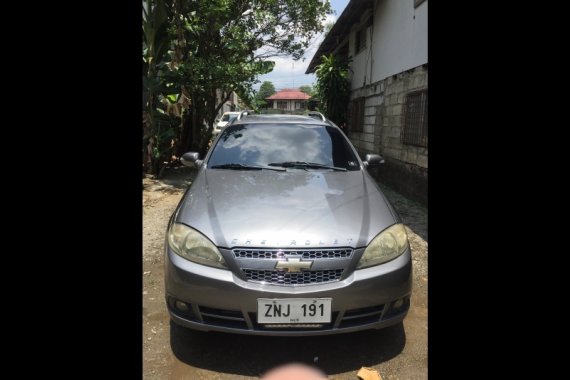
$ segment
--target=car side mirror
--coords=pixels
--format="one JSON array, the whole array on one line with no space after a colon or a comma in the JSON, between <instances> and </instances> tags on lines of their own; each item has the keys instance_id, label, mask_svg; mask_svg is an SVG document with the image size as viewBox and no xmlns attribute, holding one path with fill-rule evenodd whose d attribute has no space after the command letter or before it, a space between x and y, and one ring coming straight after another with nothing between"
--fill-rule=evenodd
<instances>
[{"instance_id":1,"label":"car side mirror","mask_svg":"<svg viewBox=\"0 0 570 380\"><path fill-rule=\"evenodd\" d=\"M385 161L380 155L374 154L366 154L365 158L364 165L368 167L377 167L384 163L385 163Z\"/></svg>"},{"instance_id":2,"label":"car side mirror","mask_svg":"<svg viewBox=\"0 0 570 380\"><path fill-rule=\"evenodd\" d=\"M195 152L187 152L182 155L181 160L182 164L189 167L200 167L203 161L204 160L199 160L199 153Z\"/></svg>"},{"instance_id":3,"label":"car side mirror","mask_svg":"<svg viewBox=\"0 0 570 380\"><path fill-rule=\"evenodd\" d=\"M215 119L215 123L218 123L220 119Z\"/></svg>"}]
</instances>

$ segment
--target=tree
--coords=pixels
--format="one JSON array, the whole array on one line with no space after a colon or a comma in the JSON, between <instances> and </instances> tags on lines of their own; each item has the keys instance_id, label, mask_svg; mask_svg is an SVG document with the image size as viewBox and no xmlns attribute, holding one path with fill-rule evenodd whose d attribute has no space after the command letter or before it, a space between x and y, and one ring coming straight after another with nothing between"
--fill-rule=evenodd
<instances>
[{"instance_id":1,"label":"tree","mask_svg":"<svg viewBox=\"0 0 570 380\"><path fill-rule=\"evenodd\" d=\"M160 168L160 163L164 161L166 153L165 145L169 142L168 138L174 133L170 128L161 128L167 121L160 103L161 94L164 90L160 77L166 60L170 41L168 33L169 9L167 0L147 0L143 5L143 86L146 91L146 106L143 112L143 147L145 160L148 147L153 146L152 152L148 152L151 157L151 170L158 175ZM148 141L154 141L152 145L147 146Z\"/></svg>"},{"instance_id":2,"label":"tree","mask_svg":"<svg viewBox=\"0 0 570 380\"><path fill-rule=\"evenodd\" d=\"M181 130L175 133L179 136L191 136L191 141L184 138L178 139L182 144L178 150L183 151L188 149L184 142L191 144L191 149L204 154L211 136L216 115L233 91L243 94L250 94L258 76L270 72L275 65L269 58L279 56L291 56L295 59L301 58L311 39L322 30L326 15L332 13L329 1L313 0L296 1L290 0L260 0L253 2L237 0L147 0L145 21L161 6L168 21L168 54L164 61L148 61L160 68L152 73L147 70L148 80L152 74L156 77L147 88L164 97L175 96L168 101L178 102L187 98L192 107L189 115L182 115ZM150 108L156 107L156 102L151 102ZM185 122L191 116L191 123Z\"/></svg>"},{"instance_id":3,"label":"tree","mask_svg":"<svg viewBox=\"0 0 570 380\"><path fill-rule=\"evenodd\" d=\"M313 89L311 85L302 85L304 86L300 86L299 89L300 91L310 96L313 96Z\"/></svg>"},{"instance_id":4,"label":"tree","mask_svg":"<svg viewBox=\"0 0 570 380\"><path fill-rule=\"evenodd\" d=\"M338 124L346 122L346 113L347 107L350 97L350 85L348 79L348 60L337 57L331 54L330 56L323 56L321 64L317 66L316 72L317 81L316 92L321 101L320 108L325 115L334 122Z\"/></svg>"},{"instance_id":5,"label":"tree","mask_svg":"<svg viewBox=\"0 0 570 380\"><path fill-rule=\"evenodd\" d=\"M268 102L264 99L272 95L276 92L275 88L272 82L268 81L264 81L261 85L259 90L255 96L255 97L257 108L266 108Z\"/></svg>"}]
</instances>

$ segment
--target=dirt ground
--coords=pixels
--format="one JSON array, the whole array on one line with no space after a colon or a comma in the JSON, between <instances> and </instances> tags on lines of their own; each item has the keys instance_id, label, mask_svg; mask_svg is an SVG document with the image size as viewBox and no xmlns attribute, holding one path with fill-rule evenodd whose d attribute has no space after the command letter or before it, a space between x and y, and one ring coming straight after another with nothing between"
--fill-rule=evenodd
<instances>
[{"instance_id":1,"label":"dirt ground","mask_svg":"<svg viewBox=\"0 0 570 380\"><path fill-rule=\"evenodd\" d=\"M203 333L180 328L169 321L164 299L163 271L163 249L165 232L168 220L194 175L190 169L183 167L170 170L160 182L149 178L143 180L143 379L255 379L268 370L280 364L292 362L301 362L315 365L327 373L330 379L358 379L356 374L361 367L371 367L378 370L384 380L399 379L427 379L427 209L380 184L380 186L402 217L407 227L412 251L414 280L410 310L402 325L381 330L319 337L254 337L235 334Z\"/></svg>"}]
</instances>

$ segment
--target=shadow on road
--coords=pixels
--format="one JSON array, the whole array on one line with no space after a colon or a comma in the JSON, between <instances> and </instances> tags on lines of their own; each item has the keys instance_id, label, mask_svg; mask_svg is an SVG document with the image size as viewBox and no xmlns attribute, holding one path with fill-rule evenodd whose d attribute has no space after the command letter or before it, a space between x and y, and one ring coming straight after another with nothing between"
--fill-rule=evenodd
<instances>
[{"instance_id":1,"label":"shadow on road","mask_svg":"<svg viewBox=\"0 0 570 380\"><path fill-rule=\"evenodd\" d=\"M155 183L171 186L177 189L186 190L191 183L195 178L197 174L197 170L196 169L183 166L174 166L176 167L166 168L165 171L160 179L156 179L154 175L147 174L146 177L153 181Z\"/></svg>"},{"instance_id":2,"label":"shadow on road","mask_svg":"<svg viewBox=\"0 0 570 380\"><path fill-rule=\"evenodd\" d=\"M270 369L284 363L299 362L317 366L329 375L358 370L363 366L373 366L391 359L399 354L405 346L406 336L402 323L382 330L375 330L331 336L309 337L282 337L250 336L234 334L224 334L212 332L206 333L183 328L170 321L170 342L173 353L180 361L194 367L220 372L245 376L259 376Z\"/></svg>"}]
</instances>

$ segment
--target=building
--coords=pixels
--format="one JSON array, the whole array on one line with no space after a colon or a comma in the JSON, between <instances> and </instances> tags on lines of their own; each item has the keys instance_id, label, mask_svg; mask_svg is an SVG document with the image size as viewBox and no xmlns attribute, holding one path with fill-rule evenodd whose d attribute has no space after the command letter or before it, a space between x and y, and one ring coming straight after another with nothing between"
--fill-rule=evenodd
<instances>
[{"instance_id":1,"label":"building","mask_svg":"<svg viewBox=\"0 0 570 380\"><path fill-rule=\"evenodd\" d=\"M221 118L224 113L226 112L241 111L242 109L241 100L236 93L232 91L227 98L220 108L217 115L217 119ZM216 94L219 104L224 100L223 96L224 96L221 90L216 90Z\"/></svg>"},{"instance_id":2,"label":"building","mask_svg":"<svg viewBox=\"0 0 570 380\"><path fill-rule=\"evenodd\" d=\"M307 109L307 105L308 101L311 97L297 89L283 89L278 91L274 94L264 99L268 101L269 108L276 109L283 111L290 111L292 112L299 111L301 112Z\"/></svg>"},{"instance_id":3,"label":"building","mask_svg":"<svg viewBox=\"0 0 570 380\"><path fill-rule=\"evenodd\" d=\"M348 106L348 135L360 154L375 153L384 156L386 164L374 174L382 181L402 193L423 203L427 203L428 149L427 129L428 125L428 106L427 0L351 0L316 52L306 72L313 74L323 55L333 54L350 59L351 102Z\"/></svg>"}]
</instances>

